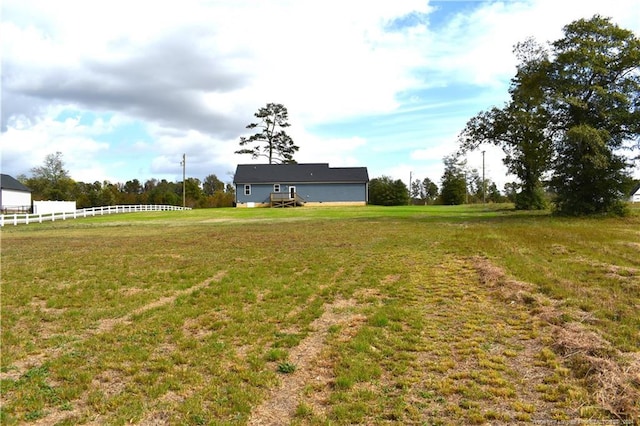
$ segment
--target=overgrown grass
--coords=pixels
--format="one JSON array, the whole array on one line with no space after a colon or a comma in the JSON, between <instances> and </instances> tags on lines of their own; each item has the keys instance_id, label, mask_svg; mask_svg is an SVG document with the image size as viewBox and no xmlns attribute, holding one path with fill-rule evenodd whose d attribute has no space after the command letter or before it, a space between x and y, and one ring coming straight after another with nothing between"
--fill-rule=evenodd
<instances>
[{"instance_id":1,"label":"overgrown grass","mask_svg":"<svg viewBox=\"0 0 640 426\"><path fill-rule=\"evenodd\" d=\"M616 354L638 353L640 345L640 217L637 210L629 218L561 219L542 213L513 212L507 206L413 207L391 208L220 209L126 214L2 228L2 409L0 423L9 425L41 421L64 424L149 422L177 424L246 424L252 412L282 381L312 373L324 379L308 381L290 418L297 424L399 423L456 424L512 423L549 420L608 419L634 414L633 406L618 414L599 402L597 388L586 377L583 365L571 361L555 344L559 327L577 322L609 343L605 356L623 363ZM355 301L349 309L358 321L331 324L318 359L310 365L301 365L288 354L317 331L312 325L333 302L341 300ZM513 299L479 276L478 259L490 264L511 280L523 283Z\"/></svg>"}]
</instances>

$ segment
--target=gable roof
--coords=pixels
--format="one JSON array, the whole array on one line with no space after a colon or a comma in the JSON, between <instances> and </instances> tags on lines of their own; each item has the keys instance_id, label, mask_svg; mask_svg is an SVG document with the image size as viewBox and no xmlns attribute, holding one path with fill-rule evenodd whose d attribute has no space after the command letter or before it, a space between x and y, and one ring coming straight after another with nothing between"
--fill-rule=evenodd
<instances>
[{"instance_id":1,"label":"gable roof","mask_svg":"<svg viewBox=\"0 0 640 426\"><path fill-rule=\"evenodd\" d=\"M638 183L631 192L630 195L633 196L639 193L640 193L640 183Z\"/></svg>"},{"instance_id":2,"label":"gable roof","mask_svg":"<svg viewBox=\"0 0 640 426\"><path fill-rule=\"evenodd\" d=\"M245 184L258 183L365 183L369 181L367 167L350 167L330 168L327 163L308 163L306 164L242 164L237 166L234 178L234 183L241 183Z\"/></svg>"},{"instance_id":3,"label":"gable roof","mask_svg":"<svg viewBox=\"0 0 640 426\"><path fill-rule=\"evenodd\" d=\"M0 189L4 189L17 191L28 192L32 192L30 189L11 176L4 174L0 174Z\"/></svg>"}]
</instances>

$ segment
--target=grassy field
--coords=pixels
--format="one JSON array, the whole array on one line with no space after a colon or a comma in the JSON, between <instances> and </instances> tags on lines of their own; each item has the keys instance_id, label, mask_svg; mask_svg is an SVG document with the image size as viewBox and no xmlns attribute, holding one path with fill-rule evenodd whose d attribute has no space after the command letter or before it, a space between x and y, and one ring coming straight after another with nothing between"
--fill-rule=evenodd
<instances>
[{"instance_id":1,"label":"grassy field","mask_svg":"<svg viewBox=\"0 0 640 426\"><path fill-rule=\"evenodd\" d=\"M634 424L640 413L640 211L627 218L561 219L542 213L518 213L503 207L431 207L385 208L217 209L129 214L2 228L1 424L17 424L253 424L527 424L584 424Z\"/></svg>"}]
</instances>

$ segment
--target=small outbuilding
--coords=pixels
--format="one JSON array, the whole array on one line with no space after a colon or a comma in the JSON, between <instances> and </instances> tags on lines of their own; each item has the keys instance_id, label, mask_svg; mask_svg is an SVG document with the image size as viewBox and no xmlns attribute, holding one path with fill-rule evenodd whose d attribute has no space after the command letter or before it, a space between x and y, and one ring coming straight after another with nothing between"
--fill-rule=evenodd
<instances>
[{"instance_id":1,"label":"small outbuilding","mask_svg":"<svg viewBox=\"0 0 640 426\"><path fill-rule=\"evenodd\" d=\"M640 183L638 184L637 184L631 192L630 197L630 201L633 203L640 202Z\"/></svg>"},{"instance_id":2,"label":"small outbuilding","mask_svg":"<svg viewBox=\"0 0 640 426\"><path fill-rule=\"evenodd\" d=\"M30 212L32 202L30 189L11 176L4 174L0 174L0 212L4 214L7 213L26 213Z\"/></svg>"},{"instance_id":3,"label":"small outbuilding","mask_svg":"<svg viewBox=\"0 0 640 426\"><path fill-rule=\"evenodd\" d=\"M326 163L308 163L306 164L244 164L238 165L234 177L237 207L291 207L308 205L343 206L366 205L368 200L368 172L366 167L344 167L332 168Z\"/></svg>"}]
</instances>

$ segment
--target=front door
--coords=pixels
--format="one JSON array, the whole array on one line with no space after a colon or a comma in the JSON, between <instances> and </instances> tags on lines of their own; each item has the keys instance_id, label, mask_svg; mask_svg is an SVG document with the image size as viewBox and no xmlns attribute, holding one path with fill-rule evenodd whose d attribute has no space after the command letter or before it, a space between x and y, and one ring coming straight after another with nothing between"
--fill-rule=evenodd
<instances>
[{"instance_id":1,"label":"front door","mask_svg":"<svg viewBox=\"0 0 640 426\"><path fill-rule=\"evenodd\" d=\"M290 186L289 189L290 195L290 199L295 199L296 195L296 187L294 186Z\"/></svg>"}]
</instances>

